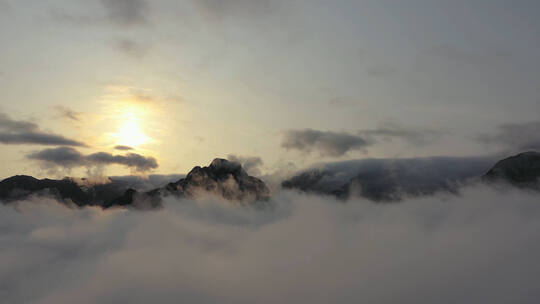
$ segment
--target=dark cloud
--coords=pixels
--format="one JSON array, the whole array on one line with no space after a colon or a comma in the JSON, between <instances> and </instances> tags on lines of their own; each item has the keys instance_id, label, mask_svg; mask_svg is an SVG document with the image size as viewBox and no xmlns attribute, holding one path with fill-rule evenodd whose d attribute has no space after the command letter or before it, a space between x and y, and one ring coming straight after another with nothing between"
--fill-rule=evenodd
<instances>
[{"instance_id":1,"label":"dark cloud","mask_svg":"<svg viewBox=\"0 0 540 304\"><path fill-rule=\"evenodd\" d=\"M251 175L260 175L261 173L260 168L263 164L263 160L259 157L249 156L239 156L232 154L231 154L226 157L229 161L240 163L243 168L245 171Z\"/></svg>"},{"instance_id":2,"label":"dark cloud","mask_svg":"<svg viewBox=\"0 0 540 304\"><path fill-rule=\"evenodd\" d=\"M80 115L81 117L81 113L73 110L68 107L64 106L56 106L55 108L58 113L60 117L73 121L78 122L81 120Z\"/></svg>"},{"instance_id":3,"label":"dark cloud","mask_svg":"<svg viewBox=\"0 0 540 304\"><path fill-rule=\"evenodd\" d=\"M84 155L78 151L70 147L57 147L59 148L46 149L32 153L27 156L30 159L40 161L47 165L52 165L69 168L74 167L84 167L93 166L112 165L114 164L126 166L140 172L144 172L159 167L156 159L152 157L147 157L134 153L129 153L125 155L114 155L104 152L99 152L87 155Z\"/></svg>"},{"instance_id":4,"label":"dark cloud","mask_svg":"<svg viewBox=\"0 0 540 304\"><path fill-rule=\"evenodd\" d=\"M25 121L19 121L11 119L10 117L3 113L0 113L0 129L7 130L13 132L25 132L30 130L34 130L38 129L38 128L37 124Z\"/></svg>"},{"instance_id":5,"label":"dark cloud","mask_svg":"<svg viewBox=\"0 0 540 304\"><path fill-rule=\"evenodd\" d=\"M40 151L34 152L28 155L28 158L33 159L64 166L67 167L78 166L85 162L85 158L84 155L75 149L70 147L59 147L57 148L45 149Z\"/></svg>"},{"instance_id":6,"label":"dark cloud","mask_svg":"<svg viewBox=\"0 0 540 304\"><path fill-rule=\"evenodd\" d=\"M113 155L109 153L103 152L98 152L89 155L85 158L92 163L108 165L109 164L118 164L123 165L127 167L134 168L138 171L142 171L142 172L157 168L158 166L156 159L152 157L145 157L141 155L134 153L129 153L125 155Z\"/></svg>"},{"instance_id":7,"label":"dark cloud","mask_svg":"<svg viewBox=\"0 0 540 304\"><path fill-rule=\"evenodd\" d=\"M132 147L121 145L116 145L114 148L114 149L124 151L130 150L134 150L134 148Z\"/></svg>"},{"instance_id":8,"label":"dark cloud","mask_svg":"<svg viewBox=\"0 0 540 304\"><path fill-rule=\"evenodd\" d=\"M142 25L149 23L148 15L149 13L149 6L147 2L143 0L102 0L102 2L107 11L107 18L116 24L125 26Z\"/></svg>"},{"instance_id":9,"label":"dark cloud","mask_svg":"<svg viewBox=\"0 0 540 304\"><path fill-rule=\"evenodd\" d=\"M347 198L359 196L376 201L391 201L400 200L408 196L414 196L431 195L439 191L456 193L460 186L472 179L482 177L495 163L497 158L491 157L430 157L428 158L393 159L369 159L319 164L314 167L301 171L282 183L283 187L336 196L342 198Z\"/></svg>"},{"instance_id":10,"label":"dark cloud","mask_svg":"<svg viewBox=\"0 0 540 304\"><path fill-rule=\"evenodd\" d=\"M344 132L320 131L311 129L305 129L303 130L289 130L285 132L281 145L284 148L290 150L297 150L308 153L314 151L319 152L321 156L330 156L335 157L342 156L352 150L363 150L371 144L364 138L360 136L351 134Z\"/></svg>"},{"instance_id":11,"label":"dark cloud","mask_svg":"<svg viewBox=\"0 0 540 304\"><path fill-rule=\"evenodd\" d=\"M281 145L284 148L297 150L309 153L313 151L319 152L321 156L339 157L344 155L350 151L357 150L365 152L366 148L380 141L390 141L393 139L400 139L406 142L416 145L426 145L442 135L442 132L429 129L415 128L409 128L396 124L391 123L383 125L379 128L373 129L360 130L355 134L344 132L320 131L311 129L297 130L289 130L285 132Z\"/></svg>"},{"instance_id":12,"label":"dark cloud","mask_svg":"<svg viewBox=\"0 0 540 304\"><path fill-rule=\"evenodd\" d=\"M0 143L7 144L25 144L48 145L79 146L86 146L84 143L63 137L63 136L45 132L40 130L37 124L25 121L14 120L5 114L0 113Z\"/></svg>"},{"instance_id":13,"label":"dark cloud","mask_svg":"<svg viewBox=\"0 0 540 304\"><path fill-rule=\"evenodd\" d=\"M520 152L528 150L535 150L540 151L540 121L530 121L532 122L520 123L513 123L500 125L495 133L491 134L483 134L478 136L478 140L484 143L502 146L506 149L514 150Z\"/></svg>"},{"instance_id":14,"label":"dark cloud","mask_svg":"<svg viewBox=\"0 0 540 304\"><path fill-rule=\"evenodd\" d=\"M48 145L59 145L82 146L86 146L82 143L77 141L71 140L61 136L57 135L42 133L24 133L14 134L0 133L0 143L7 144L25 144Z\"/></svg>"},{"instance_id":15,"label":"dark cloud","mask_svg":"<svg viewBox=\"0 0 540 304\"><path fill-rule=\"evenodd\" d=\"M93 208L69 209L48 198L17 202L12 206L0 205L0 296L4 303L248 303L400 303L407 304L440 303L536 304L540 298L540 265L537 261L540 254L540 206L537 195L523 191L500 192L488 187L466 188L461 195L409 199L400 204L371 204L359 198L344 205L329 197L281 192L272 201L275 208L256 211L248 208L235 208L210 199L202 202L169 198L163 209L150 212L131 212Z\"/></svg>"},{"instance_id":16,"label":"dark cloud","mask_svg":"<svg viewBox=\"0 0 540 304\"><path fill-rule=\"evenodd\" d=\"M147 46L136 41L132 39L126 38L117 38L112 42L112 46L117 50L131 57L136 58L140 58L145 56L148 50Z\"/></svg>"}]
</instances>

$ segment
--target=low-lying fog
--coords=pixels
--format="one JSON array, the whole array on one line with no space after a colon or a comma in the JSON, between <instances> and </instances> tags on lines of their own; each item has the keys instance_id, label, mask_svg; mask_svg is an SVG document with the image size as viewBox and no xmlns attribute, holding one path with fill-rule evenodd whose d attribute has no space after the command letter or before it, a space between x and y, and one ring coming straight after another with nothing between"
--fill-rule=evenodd
<instances>
[{"instance_id":1,"label":"low-lying fog","mask_svg":"<svg viewBox=\"0 0 540 304\"><path fill-rule=\"evenodd\" d=\"M0 297L2 303L536 303L540 296L540 198L539 193L477 185L463 188L459 196L441 195L406 200L400 203L378 204L359 199L342 202L329 197L300 194L290 191L281 191L272 198L270 207L260 210L236 206L211 198L194 201L168 199L164 208L152 212L121 209L103 210L96 208L71 209L51 199L38 198L9 205L0 205Z\"/></svg>"}]
</instances>

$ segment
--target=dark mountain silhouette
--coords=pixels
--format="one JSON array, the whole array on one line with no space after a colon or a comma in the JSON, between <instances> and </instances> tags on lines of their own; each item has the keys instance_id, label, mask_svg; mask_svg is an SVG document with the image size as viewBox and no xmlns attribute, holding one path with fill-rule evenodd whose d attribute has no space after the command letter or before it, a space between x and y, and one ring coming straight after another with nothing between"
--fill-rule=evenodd
<instances>
[{"instance_id":1,"label":"dark mountain silhouette","mask_svg":"<svg viewBox=\"0 0 540 304\"><path fill-rule=\"evenodd\" d=\"M513 185L520 187L537 189L540 190L540 153L531 151L522 153L509 157L498 162L485 174L484 179L490 181L505 181Z\"/></svg>"},{"instance_id":2,"label":"dark mountain silhouette","mask_svg":"<svg viewBox=\"0 0 540 304\"><path fill-rule=\"evenodd\" d=\"M30 176L18 175L6 179L0 182L0 201L8 203L12 201L24 199L31 195L44 196L52 196L66 202L70 201L78 206L95 205L102 206L118 197L120 197L129 186L124 182L109 179L106 183L90 185L82 185L71 178L65 178L60 180L44 179L37 179Z\"/></svg>"},{"instance_id":3,"label":"dark mountain silhouette","mask_svg":"<svg viewBox=\"0 0 540 304\"><path fill-rule=\"evenodd\" d=\"M6 179L0 182L0 199L7 202L23 199L33 194L40 195L51 195L59 198L65 200L69 199L78 206L88 205L90 202L90 196L82 190L76 182L68 178L60 180L43 179L39 180L30 176L18 175Z\"/></svg>"},{"instance_id":4,"label":"dark mountain silhouette","mask_svg":"<svg viewBox=\"0 0 540 304\"><path fill-rule=\"evenodd\" d=\"M107 208L118 206L126 206L134 204L137 199L151 207L159 206L161 197L171 195L187 198L195 198L200 194L207 193L218 196L230 201L251 202L265 200L269 197L269 191L264 182L247 174L240 164L222 159L216 159L207 167L194 167L186 177L162 187L145 192L141 192L129 187L127 183L109 179L109 183L87 186L82 186L70 178L59 180L45 179L41 180L28 176L13 176L0 182L0 200L6 203L26 198L31 195L46 195L55 197L67 203L71 201L78 206L92 205Z\"/></svg>"},{"instance_id":5,"label":"dark mountain silhouette","mask_svg":"<svg viewBox=\"0 0 540 304\"><path fill-rule=\"evenodd\" d=\"M263 201L269 198L269 190L265 183L261 180L252 176L249 176L239 163L217 158L213 160L209 166L205 167L196 166L188 173L186 177L181 179L176 182L167 184L165 187L154 189L145 193L128 193L124 195L125 198L129 197L133 198L138 197L142 200L150 200L154 205L156 202L156 198L164 196L172 196L188 198L195 198L199 195L204 194L210 194L218 196L230 201L253 203L259 201Z\"/></svg>"},{"instance_id":6,"label":"dark mountain silhouette","mask_svg":"<svg viewBox=\"0 0 540 304\"><path fill-rule=\"evenodd\" d=\"M239 163L229 161L225 159L214 159L208 167L196 167L191 170L186 177L175 183L171 183L167 185L165 192L192 197L196 196L199 191L213 193L219 195L226 199L238 201L251 200L263 200L269 198L269 191L264 182L257 178L248 175Z\"/></svg>"}]
</instances>

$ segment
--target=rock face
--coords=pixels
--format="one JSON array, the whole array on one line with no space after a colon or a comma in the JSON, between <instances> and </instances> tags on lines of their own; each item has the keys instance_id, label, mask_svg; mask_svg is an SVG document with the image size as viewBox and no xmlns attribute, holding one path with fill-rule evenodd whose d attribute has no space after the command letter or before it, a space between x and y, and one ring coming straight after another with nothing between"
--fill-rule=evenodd
<instances>
[{"instance_id":1,"label":"rock face","mask_svg":"<svg viewBox=\"0 0 540 304\"><path fill-rule=\"evenodd\" d=\"M489 181L505 181L519 187L531 188L536 189L540 189L540 153L536 152L525 152L502 160L496 163L493 168L488 171L485 175L484 178Z\"/></svg>"},{"instance_id":2,"label":"rock face","mask_svg":"<svg viewBox=\"0 0 540 304\"><path fill-rule=\"evenodd\" d=\"M132 205L138 200L144 203L144 208L159 206L161 197L171 195L187 198L195 198L201 194L212 194L230 201L251 202L266 200L269 196L269 190L262 180L248 175L243 169L240 164L222 159L216 159L207 167L194 167L187 176L173 183L169 183L165 187L157 188L147 192L139 192L122 183L111 181L105 184L90 186L81 186L71 179L53 180L47 179L39 180L30 176L13 176L0 182L0 201L7 203L18 200L24 199L31 195L47 195L55 197L65 202L71 201L79 206L91 205L106 208L117 206L125 206Z\"/></svg>"},{"instance_id":3,"label":"rock face","mask_svg":"<svg viewBox=\"0 0 540 304\"><path fill-rule=\"evenodd\" d=\"M150 195L155 195L156 191L164 195L175 195L185 197L193 198L200 194L207 193L219 196L231 201L258 201L268 199L269 195L269 190L263 181L257 178L248 175L239 163L233 162L223 159L218 159L213 160L209 166L205 167L195 167L190 171L186 177L174 183L170 183L165 187L161 189L157 189L149 192Z\"/></svg>"}]
</instances>

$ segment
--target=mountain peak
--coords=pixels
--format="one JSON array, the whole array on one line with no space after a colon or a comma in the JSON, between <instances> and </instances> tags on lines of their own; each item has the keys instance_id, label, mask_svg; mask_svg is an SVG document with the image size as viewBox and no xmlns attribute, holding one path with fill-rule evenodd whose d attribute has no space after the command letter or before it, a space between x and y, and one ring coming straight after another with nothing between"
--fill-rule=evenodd
<instances>
[{"instance_id":1,"label":"mountain peak","mask_svg":"<svg viewBox=\"0 0 540 304\"><path fill-rule=\"evenodd\" d=\"M217 158L212 161L208 167L210 169L217 173L243 174L246 174L243 169L241 165L239 163L220 158Z\"/></svg>"},{"instance_id":2,"label":"mountain peak","mask_svg":"<svg viewBox=\"0 0 540 304\"><path fill-rule=\"evenodd\" d=\"M216 158L206 167L194 167L185 178L181 179L175 183L169 184L164 190L160 192L166 195L171 194L190 197L194 197L202 193L211 193L232 201L261 200L268 198L269 194L269 190L262 180L248 175L239 163L220 158Z\"/></svg>"}]
</instances>

